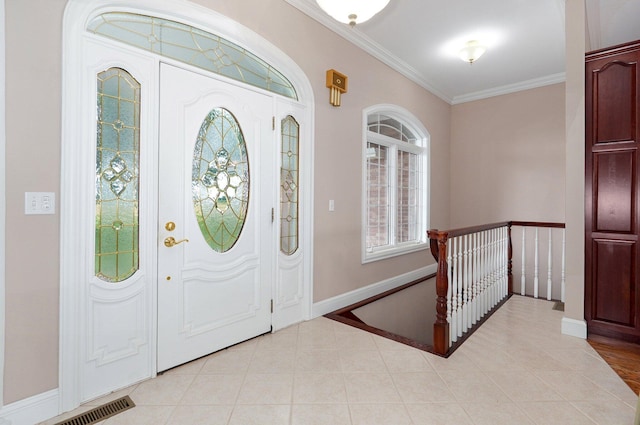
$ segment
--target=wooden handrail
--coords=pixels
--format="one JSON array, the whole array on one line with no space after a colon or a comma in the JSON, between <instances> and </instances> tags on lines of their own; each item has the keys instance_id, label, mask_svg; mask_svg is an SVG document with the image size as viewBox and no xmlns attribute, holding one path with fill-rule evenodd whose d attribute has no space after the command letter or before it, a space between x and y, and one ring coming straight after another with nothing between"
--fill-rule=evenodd
<instances>
[{"instance_id":1,"label":"wooden handrail","mask_svg":"<svg viewBox=\"0 0 640 425\"><path fill-rule=\"evenodd\" d=\"M442 231L436 229L432 229L428 230L429 238L439 239L443 237L450 238L497 228L507 226L541 227L549 228L564 228L566 227L565 223L553 222L516 221L505 221L488 224L480 225Z\"/></svg>"},{"instance_id":2,"label":"wooden handrail","mask_svg":"<svg viewBox=\"0 0 640 425\"><path fill-rule=\"evenodd\" d=\"M472 226L464 228L452 229L453 230L440 231L436 229L429 230L428 233L429 238L441 239L442 238L446 239L470 234L482 231L508 226L512 222L506 221L500 222L482 225Z\"/></svg>"},{"instance_id":3,"label":"wooden handrail","mask_svg":"<svg viewBox=\"0 0 640 425\"><path fill-rule=\"evenodd\" d=\"M566 227L565 223L543 222L518 221L510 221L511 225L515 226L530 227L534 227L555 228L566 228Z\"/></svg>"}]
</instances>

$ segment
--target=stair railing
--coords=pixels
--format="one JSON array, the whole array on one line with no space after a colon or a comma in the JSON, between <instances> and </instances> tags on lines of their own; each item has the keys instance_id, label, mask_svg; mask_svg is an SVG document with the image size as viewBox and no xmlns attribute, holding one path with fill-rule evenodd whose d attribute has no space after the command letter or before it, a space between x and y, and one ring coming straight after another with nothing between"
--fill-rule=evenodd
<instances>
[{"instance_id":1,"label":"stair railing","mask_svg":"<svg viewBox=\"0 0 640 425\"><path fill-rule=\"evenodd\" d=\"M512 287L510 229L510 222L496 223L446 231L432 230L428 232L432 254L438 263L436 279L436 321L434 325L433 347L436 354L447 355L451 347L459 341L487 315L508 298Z\"/></svg>"},{"instance_id":2,"label":"stair railing","mask_svg":"<svg viewBox=\"0 0 640 425\"><path fill-rule=\"evenodd\" d=\"M513 294L513 259L512 226L521 227L522 243L517 247L522 251L521 269L520 294L538 298L540 294L539 287L540 249L539 228L548 228L547 245L547 278L545 296L549 300L554 299L553 294L559 291L561 300L564 301L565 264L565 248L564 223L557 223L509 221L444 231L434 229L428 231L431 252L438 264L436 279L436 320L434 324L433 349L436 354L448 356L485 320ZM526 256L526 228L534 228L533 286L527 286L527 266L532 260ZM552 266L557 255L561 257L561 282L559 290L554 288L554 270ZM553 230L562 231L562 246L560 254L554 247Z\"/></svg>"}]
</instances>

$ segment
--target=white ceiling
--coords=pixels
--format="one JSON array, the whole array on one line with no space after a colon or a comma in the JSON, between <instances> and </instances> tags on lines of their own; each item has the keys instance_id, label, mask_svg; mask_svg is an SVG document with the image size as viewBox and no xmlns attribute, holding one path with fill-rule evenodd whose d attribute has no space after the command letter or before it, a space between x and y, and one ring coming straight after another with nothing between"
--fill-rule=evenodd
<instances>
[{"instance_id":1,"label":"white ceiling","mask_svg":"<svg viewBox=\"0 0 640 425\"><path fill-rule=\"evenodd\" d=\"M369 52L449 103L454 104L564 81L565 60L564 0L450 0L391 0L388 6L369 21L357 25L353 28L337 22L321 11L314 0L285 0L329 28ZM640 39L640 0L585 0L587 8L588 45L591 50ZM477 39L488 47L486 53L472 65L459 59L457 53L466 41Z\"/></svg>"}]
</instances>

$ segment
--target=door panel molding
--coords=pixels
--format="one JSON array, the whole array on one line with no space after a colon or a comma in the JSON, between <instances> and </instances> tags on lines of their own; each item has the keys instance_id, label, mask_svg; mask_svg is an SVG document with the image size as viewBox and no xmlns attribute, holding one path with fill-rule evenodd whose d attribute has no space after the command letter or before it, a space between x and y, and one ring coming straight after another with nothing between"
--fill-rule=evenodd
<instances>
[{"instance_id":1,"label":"door panel molding","mask_svg":"<svg viewBox=\"0 0 640 425\"><path fill-rule=\"evenodd\" d=\"M637 152L635 148L625 150L593 151L593 164L594 225L593 232L600 232L635 234L637 222L636 218L637 192L636 176L637 162Z\"/></svg>"},{"instance_id":2,"label":"door panel molding","mask_svg":"<svg viewBox=\"0 0 640 425\"><path fill-rule=\"evenodd\" d=\"M0 59L2 63L0 70L0 107L0 144L0 270L6 270L5 265L5 237L6 215L6 175L5 152L6 140L5 127L6 113L5 98L6 94L5 89L5 70L6 66L5 55L5 0L0 0ZM5 274L3 271L0 275L0 333L5 336ZM5 345L5 337L0 338L0 409L3 405L4 395L4 367Z\"/></svg>"}]
</instances>

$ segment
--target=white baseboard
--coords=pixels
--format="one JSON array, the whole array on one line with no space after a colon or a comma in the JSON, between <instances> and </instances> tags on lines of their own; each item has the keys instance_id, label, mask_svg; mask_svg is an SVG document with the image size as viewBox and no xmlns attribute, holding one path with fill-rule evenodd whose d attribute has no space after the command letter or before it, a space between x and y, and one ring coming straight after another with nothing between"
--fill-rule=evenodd
<instances>
[{"instance_id":1,"label":"white baseboard","mask_svg":"<svg viewBox=\"0 0 640 425\"><path fill-rule=\"evenodd\" d=\"M561 324L561 334L577 337L583 339L587 339L587 328L585 320L579 320L563 317Z\"/></svg>"},{"instance_id":2,"label":"white baseboard","mask_svg":"<svg viewBox=\"0 0 640 425\"><path fill-rule=\"evenodd\" d=\"M313 318L321 316L379 294L388 290L394 289L400 286L430 274L437 272L437 264L433 264L428 266L363 287L313 304L311 314Z\"/></svg>"},{"instance_id":3,"label":"white baseboard","mask_svg":"<svg viewBox=\"0 0 640 425\"><path fill-rule=\"evenodd\" d=\"M59 415L59 392L57 388L2 407L0 409L0 425L32 425Z\"/></svg>"}]
</instances>

